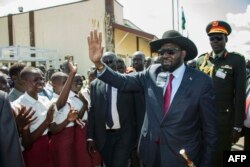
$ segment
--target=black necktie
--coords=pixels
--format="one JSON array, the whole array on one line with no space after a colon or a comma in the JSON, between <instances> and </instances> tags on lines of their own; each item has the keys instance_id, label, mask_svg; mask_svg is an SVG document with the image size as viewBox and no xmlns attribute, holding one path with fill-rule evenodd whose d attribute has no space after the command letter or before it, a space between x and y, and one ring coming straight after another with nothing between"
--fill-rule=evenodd
<instances>
[{"instance_id":1,"label":"black necktie","mask_svg":"<svg viewBox=\"0 0 250 167\"><path fill-rule=\"evenodd\" d=\"M112 90L110 85L108 85L107 94L107 115L106 122L109 128L112 128L114 124L112 117Z\"/></svg>"}]
</instances>

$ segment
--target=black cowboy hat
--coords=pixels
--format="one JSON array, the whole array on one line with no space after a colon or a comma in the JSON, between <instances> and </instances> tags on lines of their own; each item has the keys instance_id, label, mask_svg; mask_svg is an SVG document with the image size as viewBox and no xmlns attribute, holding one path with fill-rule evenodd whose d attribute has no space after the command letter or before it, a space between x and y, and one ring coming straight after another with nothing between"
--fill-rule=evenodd
<instances>
[{"instance_id":1,"label":"black cowboy hat","mask_svg":"<svg viewBox=\"0 0 250 167\"><path fill-rule=\"evenodd\" d=\"M150 44L152 52L158 52L162 45L166 43L172 43L178 45L181 49L186 50L187 54L184 60L186 61L194 59L197 55L198 52L197 49L196 45L189 39L183 36L178 32L174 30L170 30L168 31L167 31L163 34L162 39L157 40L150 42Z\"/></svg>"}]
</instances>

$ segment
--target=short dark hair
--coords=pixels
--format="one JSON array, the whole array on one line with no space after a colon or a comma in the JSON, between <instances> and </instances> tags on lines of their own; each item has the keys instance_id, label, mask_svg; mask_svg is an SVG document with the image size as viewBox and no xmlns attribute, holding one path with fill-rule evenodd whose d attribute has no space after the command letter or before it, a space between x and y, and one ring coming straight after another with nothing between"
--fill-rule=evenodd
<instances>
[{"instance_id":1,"label":"short dark hair","mask_svg":"<svg viewBox=\"0 0 250 167\"><path fill-rule=\"evenodd\" d=\"M121 58L117 58L116 61L116 63L120 63L125 64L124 60Z\"/></svg>"},{"instance_id":2,"label":"short dark hair","mask_svg":"<svg viewBox=\"0 0 250 167\"><path fill-rule=\"evenodd\" d=\"M9 70L9 75L12 79L13 76L17 76L24 68L25 67L27 66L23 63L16 63L12 65Z\"/></svg>"},{"instance_id":3,"label":"short dark hair","mask_svg":"<svg viewBox=\"0 0 250 167\"><path fill-rule=\"evenodd\" d=\"M0 82L5 81L7 84L8 82L8 76L4 73L0 72Z\"/></svg>"},{"instance_id":4,"label":"short dark hair","mask_svg":"<svg viewBox=\"0 0 250 167\"><path fill-rule=\"evenodd\" d=\"M52 82L60 79L64 79L67 80L68 76L66 73L62 72L54 72L56 73L52 74L51 79Z\"/></svg>"},{"instance_id":5,"label":"short dark hair","mask_svg":"<svg viewBox=\"0 0 250 167\"><path fill-rule=\"evenodd\" d=\"M27 80L27 78L31 75L32 75L36 73L40 73L41 75L41 70L37 68L29 66L30 67L26 67L20 72L20 76L22 80Z\"/></svg>"}]
</instances>

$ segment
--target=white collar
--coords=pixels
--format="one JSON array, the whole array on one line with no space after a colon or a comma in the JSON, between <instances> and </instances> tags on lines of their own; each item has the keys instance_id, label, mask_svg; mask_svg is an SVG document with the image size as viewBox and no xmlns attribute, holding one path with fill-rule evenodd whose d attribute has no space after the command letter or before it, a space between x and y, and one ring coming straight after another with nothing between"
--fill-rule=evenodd
<instances>
[{"instance_id":1,"label":"white collar","mask_svg":"<svg viewBox=\"0 0 250 167\"><path fill-rule=\"evenodd\" d=\"M184 63L181 63L183 64L174 71L172 73L174 77L174 78L178 79L179 77L183 76L184 72L185 72L186 66L185 67ZM171 75L169 74L171 73L167 72L167 76Z\"/></svg>"},{"instance_id":2,"label":"white collar","mask_svg":"<svg viewBox=\"0 0 250 167\"><path fill-rule=\"evenodd\" d=\"M32 104L36 103L38 100L37 100L32 97L26 92L25 92L23 97ZM39 98L39 97L38 96L38 98Z\"/></svg>"}]
</instances>

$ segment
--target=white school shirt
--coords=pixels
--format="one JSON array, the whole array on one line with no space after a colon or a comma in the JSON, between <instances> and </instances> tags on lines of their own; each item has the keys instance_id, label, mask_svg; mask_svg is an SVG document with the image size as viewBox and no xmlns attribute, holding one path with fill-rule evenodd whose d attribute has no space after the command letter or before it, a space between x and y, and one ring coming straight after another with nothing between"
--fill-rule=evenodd
<instances>
[{"instance_id":1,"label":"white school shirt","mask_svg":"<svg viewBox=\"0 0 250 167\"><path fill-rule=\"evenodd\" d=\"M85 88L81 90L82 95L84 96L88 103L88 110L90 107L91 102L90 95L90 90L87 88Z\"/></svg>"},{"instance_id":2,"label":"white school shirt","mask_svg":"<svg viewBox=\"0 0 250 167\"><path fill-rule=\"evenodd\" d=\"M11 104L13 108L19 108L22 106L20 105L26 106L26 109L28 109L31 107L35 112L33 117L38 117L33 121L32 121L29 128L31 133L34 131L43 123L47 116L47 112L49 108L52 103L47 97L38 95L38 100L35 99L29 95L26 92L16 100L13 102ZM43 133L42 135L46 135L48 131L48 127ZM55 113L56 111L57 110L55 106ZM14 111L17 112L18 112L18 110Z\"/></svg>"},{"instance_id":3,"label":"white school shirt","mask_svg":"<svg viewBox=\"0 0 250 167\"><path fill-rule=\"evenodd\" d=\"M84 104L81 100L80 100L78 95L72 91L70 91L69 98L70 101L69 102L71 106L72 107L73 107L78 111L80 111L82 108ZM87 121L88 114L86 110L85 112L82 119L83 121Z\"/></svg>"},{"instance_id":4,"label":"white school shirt","mask_svg":"<svg viewBox=\"0 0 250 167\"><path fill-rule=\"evenodd\" d=\"M68 114L71 108L73 108L78 111L80 111L83 106L83 102L77 97L76 98L77 94L76 94L72 91L70 91L68 99L66 105L59 110L58 111L56 115L55 116L55 123L58 124L62 123L65 119L67 119ZM74 126L75 123L73 122L69 122L71 123L68 123L66 127L69 127ZM87 120L87 118L83 117L83 120Z\"/></svg>"}]
</instances>

